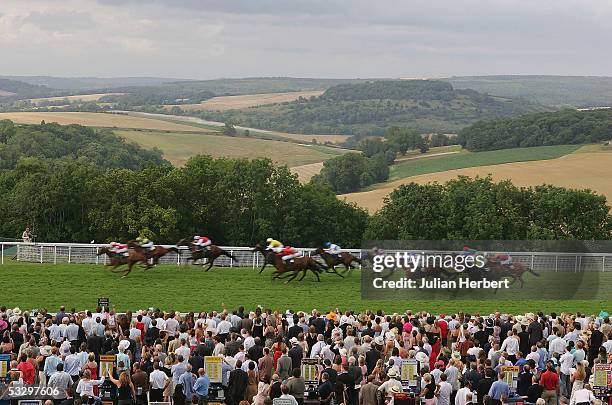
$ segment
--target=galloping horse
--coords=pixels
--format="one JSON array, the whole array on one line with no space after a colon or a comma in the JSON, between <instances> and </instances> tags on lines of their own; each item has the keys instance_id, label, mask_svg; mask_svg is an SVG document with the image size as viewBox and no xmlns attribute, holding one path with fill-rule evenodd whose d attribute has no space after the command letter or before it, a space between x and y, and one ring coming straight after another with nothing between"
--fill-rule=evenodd
<instances>
[{"instance_id":1,"label":"galloping horse","mask_svg":"<svg viewBox=\"0 0 612 405\"><path fill-rule=\"evenodd\" d=\"M344 277L336 271L335 266L340 265L344 265L344 273L352 269L357 267L352 264L355 263L362 265L362 260L358 258L347 252L341 252L339 255L335 256L325 251L323 247L318 247L311 255L319 255L324 261L328 269L342 277Z\"/></svg>"},{"instance_id":2,"label":"galloping horse","mask_svg":"<svg viewBox=\"0 0 612 405\"><path fill-rule=\"evenodd\" d=\"M268 264L274 265L274 261L272 255L275 255L275 253L269 250L266 250L266 248L259 244L256 244L254 248L252 250L253 253L259 252L264 258L264 262L259 271L260 275Z\"/></svg>"},{"instance_id":3,"label":"galloping horse","mask_svg":"<svg viewBox=\"0 0 612 405\"><path fill-rule=\"evenodd\" d=\"M215 245L211 245L206 249L199 249L193 244L189 238L185 238L177 242L176 246L188 246L191 252L191 257L187 258L187 262L192 261L195 266L199 260L206 259L206 264L203 264L203 267L208 265L205 269L205 271L209 271L212 267L215 260L221 256L225 256L231 259L238 263L238 259L230 253L219 247Z\"/></svg>"},{"instance_id":4,"label":"galloping horse","mask_svg":"<svg viewBox=\"0 0 612 405\"><path fill-rule=\"evenodd\" d=\"M171 252L178 253L179 251L177 247L166 248L160 245L154 245L154 249L150 251L145 252L147 257L153 261L153 266L158 264L160 258L166 255ZM126 244L131 248L135 248L140 247L139 243L135 240L131 240Z\"/></svg>"},{"instance_id":5,"label":"galloping horse","mask_svg":"<svg viewBox=\"0 0 612 405\"><path fill-rule=\"evenodd\" d=\"M253 250L253 252L260 252L264 257L264 264L260 270L260 274L267 264L271 264L276 268L273 279L282 278L281 275L287 273L291 273L287 281L287 283L295 279L300 272L304 273L298 281L303 280L308 270L312 271L320 283L319 273L323 271L324 268L311 257L304 256L293 259L293 262L287 263L277 254L271 251L267 251L261 245L257 244Z\"/></svg>"},{"instance_id":6,"label":"galloping horse","mask_svg":"<svg viewBox=\"0 0 612 405\"><path fill-rule=\"evenodd\" d=\"M126 277L131 271L133 266L138 263L142 263L145 267L145 271L150 268L149 259L142 248L129 251L128 256L118 255L110 250L107 246L98 250L97 256L105 254L109 257L110 263L106 265L114 267L110 270L115 273L124 272L122 278ZM119 265L127 264L128 268L124 270L116 269Z\"/></svg>"},{"instance_id":7,"label":"galloping horse","mask_svg":"<svg viewBox=\"0 0 612 405\"><path fill-rule=\"evenodd\" d=\"M528 266L525 265L519 262L513 263L512 267L505 265L501 264L500 260L498 260L494 257L487 259L486 269L487 267L491 273L498 274L500 278L508 277L513 279L508 285L511 285L518 281L520 282L520 288L523 288L525 282L522 276L526 273L530 273L537 277L541 276Z\"/></svg>"}]
</instances>

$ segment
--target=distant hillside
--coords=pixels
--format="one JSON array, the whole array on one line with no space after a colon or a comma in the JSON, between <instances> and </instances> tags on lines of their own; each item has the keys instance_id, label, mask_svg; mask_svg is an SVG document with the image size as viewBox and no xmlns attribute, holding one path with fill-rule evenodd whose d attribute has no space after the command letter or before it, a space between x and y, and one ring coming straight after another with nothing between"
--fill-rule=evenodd
<instances>
[{"instance_id":1,"label":"distant hillside","mask_svg":"<svg viewBox=\"0 0 612 405\"><path fill-rule=\"evenodd\" d=\"M445 80L449 82L457 89L470 89L489 94L517 98L523 98L536 103L555 106L574 107L607 106L612 105L612 77L574 76L469 76L465 77L451 77Z\"/></svg>"},{"instance_id":2,"label":"distant hillside","mask_svg":"<svg viewBox=\"0 0 612 405\"><path fill-rule=\"evenodd\" d=\"M0 78L5 78L19 81L34 85L41 85L53 88L67 90L82 90L112 88L131 86L153 86L168 82L177 81L181 79L171 78L137 77L103 78L91 77L67 78L62 77L42 76L0 76Z\"/></svg>"},{"instance_id":3,"label":"distant hillside","mask_svg":"<svg viewBox=\"0 0 612 405\"><path fill-rule=\"evenodd\" d=\"M4 95L0 94L0 103L4 99L10 98L11 99L23 98L46 97L58 91L45 86L35 85L15 80L0 78L0 91L8 93Z\"/></svg>"},{"instance_id":4,"label":"distant hillside","mask_svg":"<svg viewBox=\"0 0 612 405\"><path fill-rule=\"evenodd\" d=\"M424 80L380 80L360 83L342 84L329 88L320 97L300 100L282 104L221 112L201 112L202 117L219 121L232 121L238 124L251 127L311 134L366 134L381 135L390 126L400 126L413 128L423 132L454 132L476 121L515 116L533 112L551 110L547 107L525 101L490 96L471 90L455 90L451 84L442 81Z\"/></svg>"}]
</instances>

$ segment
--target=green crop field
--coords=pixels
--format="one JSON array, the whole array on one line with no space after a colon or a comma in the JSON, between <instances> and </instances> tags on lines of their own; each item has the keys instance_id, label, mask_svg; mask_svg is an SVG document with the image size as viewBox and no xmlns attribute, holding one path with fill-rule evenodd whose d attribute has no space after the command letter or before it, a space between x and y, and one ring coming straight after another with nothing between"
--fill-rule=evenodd
<instances>
[{"instance_id":1,"label":"green crop field","mask_svg":"<svg viewBox=\"0 0 612 405\"><path fill-rule=\"evenodd\" d=\"M287 165L291 167L320 162L347 151L341 149L322 146L305 146L294 143L254 138L236 137L225 136L218 133L191 133L136 130L115 130L117 135L147 148L157 147L163 152L164 158L176 165L181 166L191 157L198 154L206 154L215 157L242 158L258 158L267 157L278 163Z\"/></svg>"},{"instance_id":2,"label":"green crop field","mask_svg":"<svg viewBox=\"0 0 612 405\"><path fill-rule=\"evenodd\" d=\"M160 266L146 272L138 267L127 278L122 278L101 265L57 264L40 264L12 262L5 257L5 264L0 266L0 282L7 289L0 301L0 305L30 309L44 307L53 310L62 305L79 310L95 307L98 297L108 297L118 311L141 309L153 306L183 311L218 310L225 306L230 309L240 305L251 309L258 305L273 309L309 310L316 308L323 311L336 308L353 310L380 309L390 312L402 312L407 309L439 312L466 311L474 313L489 313L497 310L508 313L520 313L541 311L583 311L592 315L612 308L612 298L574 301L561 299L557 301L529 300L483 301L476 296L468 300L411 300L365 301L361 299L360 274L356 269L344 279L332 274L323 274L319 284L310 273L303 282L292 282L288 284L278 280L271 281L271 269L266 269L262 275L252 268L214 268L206 273L198 266Z\"/></svg>"},{"instance_id":3,"label":"green crop field","mask_svg":"<svg viewBox=\"0 0 612 405\"><path fill-rule=\"evenodd\" d=\"M520 148L471 153L467 152L443 156L410 160L396 164L391 167L390 180L394 180L417 175L440 172L456 169L508 163L525 161L544 160L554 159L572 153L580 148L580 145L560 145L556 146L542 146L526 148Z\"/></svg>"}]
</instances>

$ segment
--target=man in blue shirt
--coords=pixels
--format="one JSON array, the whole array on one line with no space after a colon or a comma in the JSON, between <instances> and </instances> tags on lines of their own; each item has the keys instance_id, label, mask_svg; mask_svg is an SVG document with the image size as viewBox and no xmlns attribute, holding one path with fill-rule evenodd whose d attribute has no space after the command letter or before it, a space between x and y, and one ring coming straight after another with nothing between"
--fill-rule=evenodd
<instances>
[{"instance_id":1,"label":"man in blue shirt","mask_svg":"<svg viewBox=\"0 0 612 405\"><path fill-rule=\"evenodd\" d=\"M501 371L498 376L498 380L493 383L490 389L488 394L491 399L493 404L500 405L506 401L509 396L509 388L508 384L504 381L505 373Z\"/></svg>"},{"instance_id":2,"label":"man in blue shirt","mask_svg":"<svg viewBox=\"0 0 612 405\"><path fill-rule=\"evenodd\" d=\"M193 388L195 393L198 398L198 405L207 405L209 387L210 385L210 379L206 374L204 368L200 368L198 371L199 376L196 381Z\"/></svg>"}]
</instances>

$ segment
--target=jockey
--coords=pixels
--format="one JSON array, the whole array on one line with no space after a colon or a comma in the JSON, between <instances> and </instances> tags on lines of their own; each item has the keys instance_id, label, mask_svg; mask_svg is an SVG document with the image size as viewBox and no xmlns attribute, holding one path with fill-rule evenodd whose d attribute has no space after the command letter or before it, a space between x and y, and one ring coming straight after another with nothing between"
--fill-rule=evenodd
<instances>
[{"instance_id":1,"label":"jockey","mask_svg":"<svg viewBox=\"0 0 612 405\"><path fill-rule=\"evenodd\" d=\"M477 254L478 253L477 250L473 249L466 245L467 246L464 246L462 251L461 254L463 256L473 256Z\"/></svg>"},{"instance_id":2,"label":"jockey","mask_svg":"<svg viewBox=\"0 0 612 405\"><path fill-rule=\"evenodd\" d=\"M116 242L111 242L110 244L111 246L110 251L114 253L119 256L124 255L122 256L127 256L129 255L128 250L128 246L127 244L123 244Z\"/></svg>"},{"instance_id":3,"label":"jockey","mask_svg":"<svg viewBox=\"0 0 612 405\"><path fill-rule=\"evenodd\" d=\"M194 240L193 245L201 249L206 248L211 245L212 242L208 237L204 236L194 236Z\"/></svg>"},{"instance_id":4,"label":"jockey","mask_svg":"<svg viewBox=\"0 0 612 405\"><path fill-rule=\"evenodd\" d=\"M293 262L293 259L297 258L302 256L302 252L290 246L284 246L281 251L282 255L281 259L284 261L289 261Z\"/></svg>"},{"instance_id":5,"label":"jockey","mask_svg":"<svg viewBox=\"0 0 612 405\"><path fill-rule=\"evenodd\" d=\"M271 250L276 253L281 253L282 250L283 252L284 245L279 241L272 238L267 238L266 242L268 243L266 250Z\"/></svg>"},{"instance_id":6,"label":"jockey","mask_svg":"<svg viewBox=\"0 0 612 405\"><path fill-rule=\"evenodd\" d=\"M139 236L136 240L142 248L143 248L150 251L154 250L154 246L153 242L146 237L142 236Z\"/></svg>"},{"instance_id":7,"label":"jockey","mask_svg":"<svg viewBox=\"0 0 612 405\"><path fill-rule=\"evenodd\" d=\"M496 255L495 259L498 260L500 265L505 266L511 269L513 269L514 268L513 263L513 259L508 253L502 254L501 253Z\"/></svg>"},{"instance_id":8,"label":"jockey","mask_svg":"<svg viewBox=\"0 0 612 405\"><path fill-rule=\"evenodd\" d=\"M332 255L333 256L337 257L340 255L341 251L341 247L337 245L330 242L326 242L324 245L324 251Z\"/></svg>"}]
</instances>

